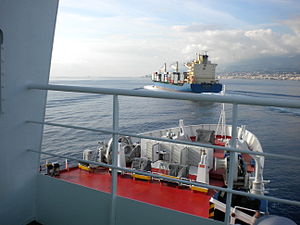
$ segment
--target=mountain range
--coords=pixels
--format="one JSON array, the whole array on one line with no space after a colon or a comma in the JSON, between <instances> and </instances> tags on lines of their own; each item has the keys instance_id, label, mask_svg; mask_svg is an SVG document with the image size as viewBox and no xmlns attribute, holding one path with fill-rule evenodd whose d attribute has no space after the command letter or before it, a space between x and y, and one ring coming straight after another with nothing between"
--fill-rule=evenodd
<instances>
[{"instance_id":1,"label":"mountain range","mask_svg":"<svg viewBox=\"0 0 300 225\"><path fill-rule=\"evenodd\" d=\"M228 64L223 66L219 64L217 68L217 72L251 72L255 71L262 72L295 72L300 73L300 55L295 55L291 56L278 56L266 57L254 58L245 60L241 60L233 63Z\"/></svg>"}]
</instances>

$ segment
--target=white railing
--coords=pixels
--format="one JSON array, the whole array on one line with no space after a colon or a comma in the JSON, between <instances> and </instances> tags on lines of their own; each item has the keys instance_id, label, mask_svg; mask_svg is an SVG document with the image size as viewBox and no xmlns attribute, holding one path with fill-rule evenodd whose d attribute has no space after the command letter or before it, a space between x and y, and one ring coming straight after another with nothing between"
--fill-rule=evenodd
<instances>
[{"instance_id":1,"label":"white railing","mask_svg":"<svg viewBox=\"0 0 300 225\"><path fill-rule=\"evenodd\" d=\"M230 162L227 188L223 188L211 185L198 183L159 175L130 169L117 166L117 148L118 136L120 135L175 143L192 145L196 146L214 148L214 145L192 142L154 137L119 131L119 103L118 96L129 96L172 99L227 103L233 104L232 113L232 146L236 146L237 130L238 106L240 104L246 105L269 106L293 108L300 108L300 101L287 100L246 97L209 95L203 95L188 93L176 93L127 90L119 89L96 88L88 87L57 85L52 85L28 84L27 89L60 91L67 92L74 92L96 94L102 94L113 95L113 125L112 130L97 129L75 126L64 124L51 123L42 121L26 121L29 123L62 127L111 134L113 135L112 160L112 165L108 164L80 159L46 152L40 150L28 149L28 151L62 158L72 160L84 162L105 167L112 169L112 189L111 220L110 218L111 225L115 225L115 216L117 189L117 171L122 171L140 174L150 176L154 178L161 178L189 185L193 185L206 188L227 192L225 220L224 224L230 224L230 214L232 194L242 195L259 199L264 199L270 201L300 206L300 202L291 200L262 195L258 195L239 191L233 190L234 161L236 152L284 159L300 161L300 157L290 156L270 153L256 152L229 147L216 146L217 148L230 152Z\"/></svg>"},{"instance_id":2,"label":"white railing","mask_svg":"<svg viewBox=\"0 0 300 225\"><path fill-rule=\"evenodd\" d=\"M2 79L3 81L2 67L2 63L3 59L2 59L3 43L3 33L1 29L0 30L0 114L2 114L2 109L3 105L2 107L3 102L2 104L3 101L2 96L3 86Z\"/></svg>"}]
</instances>

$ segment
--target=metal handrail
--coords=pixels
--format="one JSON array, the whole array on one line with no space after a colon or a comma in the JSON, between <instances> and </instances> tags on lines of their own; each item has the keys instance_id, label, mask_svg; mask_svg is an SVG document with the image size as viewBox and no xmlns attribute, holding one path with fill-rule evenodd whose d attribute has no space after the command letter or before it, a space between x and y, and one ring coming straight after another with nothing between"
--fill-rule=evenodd
<instances>
[{"instance_id":1,"label":"metal handrail","mask_svg":"<svg viewBox=\"0 0 300 225\"><path fill-rule=\"evenodd\" d=\"M119 105L118 96L120 95L125 96L144 97L185 100L229 103L233 105L232 114L232 135L231 144L236 147L237 129L238 105L241 104L245 105L268 106L295 108L300 108L300 101L260 98L235 96L213 95L202 95L186 93L173 93L163 92L139 91L119 89L100 88L75 86L57 85L48 84L44 85L40 84L28 84L26 89L47 90L69 92L113 95L113 130L95 129L76 127L76 129L81 129L100 132L113 134L112 159L112 165L105 165L112 168L112 198L110 224L115 225L116 196L117 192L117 170L130 171L135 171L125 168L121 168L117 166L117 143L119 134L124 134L128 136L157 140L207 147L215 147L211 145L166 139L150 137L141 135L131 134L127 135L123 132L119 132ZM279 202L300 206L300 202L266 196L246 193L233 190L233 179L234 167L232 162L234 162L236 152L241 152L258 155L269 156L280 158L300 160L300 159L289 156L283 156L276 154L254 152L225 147L218 146L219 149L230 151L230 161L227 188L222 191L227 192L226 205L226 210L224 224L230 224L230 212L232 197L233 193L272 201ZM200 185L194 182L175 179L178 182L199 186L220 190L224 188L221 188L205 184ZM55 125L72 128L76 126L62 125L36 121L26 121L28 122L38 124ZM155 177L160 176L155 174L147 173L146 176ZM28 150L30 151L50 155L50 153L40 152L42 151ZM71 157L67 157L55 154L52 154L60 157L72 159ZM94 161L85 161L89 163L96 164ZM173 180L173 178L166 178L169 180ZM142 172L134 172L142 174Z\"/></svg>"},{"instance_id":2,"label":"metal handrail","mask_svg":"<svg viewBox=\"0 0 300 225\"><path fill-rule=\"evenodd\" d=\"M30 120L27 121L27 123L38 124L59 127L68 128L87 131L100 133L107 134L117 134L123 136L127 136L144 139L160 141L168 142L173 143L182 144L200 147L215 148L225 151L241 153L253 155L257 155L264 156L281 159L300 161L300 157L285 155L270 153L262 152L258 152L247 150L237 149L237 148L221 146L217 145L207 144L196 142L192 142L181 140L162 138L150 136L146 136L144 135L127 132L110 130L106 129L99 129L77 126L64 124L49 122L45 122Z\"/></svg>"},{"instance_id":3,"label":"metal handrail","mask_svg":"<svg viewBox=\"0 0 300 225\"><path fill-rule=\"evenodd\" d=\"M115 166L111 164L108 164L94 161L79 159L75 157L60 155L62 154L57 154L43 151L39 151L31 149L27 149L28 152L30 152L47 155L49 156L61 158L75 161L80 162L87 163L112 169L123 171L130 173L134 173L147 176L150 176L154 178L162 179L180 183L188 185L192 185L210 189L213 189L239 195L266 200L274 202L279 202L284 204L288 204L298 206L300 206L300 202L298 201L283 199L275 197L263 195L258 195L250 193L235 190L207 184L181 179L158 175L159 174L154 174L147 172L121 167Z\"/></svg>"},{"instance_id":4,"label":"metal handrail","mask_svg":"<svg viewBox=\"0 0 300 225\"><path fill-rule=\"evenodd\" d=\"M166 92L159 92L139 90L126 90L122 89L100 88L89 87L73 86L64 85L42 84L37 84L29 83L27 86L28 89L47 90L67 92L85 93L96 94L120 95L127 96L142 97L159 98L170 99L185 100L200 101L213 102L237 104L246 105L269 106L281 107L296 108L300 108L300 102L292 100L285 100L265 98L260 98L240 96L212 95L202 95L190 93L180 93L174 92L170 93Z\"/></svg>"},{"instance_id":5,"label":"metal handrail","mask_svg":"<svg viewBox=\"0 0 300 225\"><path fill-rule=\"evenodd\" d=\"M3 32L0 28L0 114L4 113L3 112L3 102L2 104L3 100L2 98L3 84L3 78L2 63L3 59L2 58L3 39Z\"/></svg>"}]
</instances>

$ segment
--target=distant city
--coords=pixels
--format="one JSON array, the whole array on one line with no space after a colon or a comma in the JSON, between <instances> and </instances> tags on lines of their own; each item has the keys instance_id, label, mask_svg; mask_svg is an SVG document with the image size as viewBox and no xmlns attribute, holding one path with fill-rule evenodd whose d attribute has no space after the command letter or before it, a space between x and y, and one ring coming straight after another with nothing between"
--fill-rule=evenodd
<instances>
[{"instance_id":1,"label":"distant city","mask_svg":"<svg viewBox=\"0 0 300 225\"><path fill-rule=\"evenodd\" d=\"M216 78L219 79L256 79L275 80L289 80L300 81L300 73L296 72L224 72L222 73L220 72L216 74ZM151 77L151 74L147 74L149 75L142 76L145 77Z\"/></svg>"},{"instance_id":2,"label":"distant city","mask_svg":"<svg viewBox=\"0 0 300 225\"><path fill-rule=\"evenodd\" d=\"M300 81L300 73L294 72L269 72L271 73L265 72L227 72L223 73L219 73L215 76L217 76L217 79L258 79L277 80L291 80Z\"/></svg>"}]
</instances>

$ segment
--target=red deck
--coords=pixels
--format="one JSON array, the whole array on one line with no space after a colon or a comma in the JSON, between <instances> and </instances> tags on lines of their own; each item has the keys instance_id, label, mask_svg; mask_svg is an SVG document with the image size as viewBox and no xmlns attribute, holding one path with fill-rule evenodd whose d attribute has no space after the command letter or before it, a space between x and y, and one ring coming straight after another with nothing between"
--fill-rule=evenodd
<instances>
[{"instance_id":1,"label":"red deck","mask_svg":"<svg viewBox=\"0 0 300 225\"><path fill-rule=\"evenodd\" d=\"M118 181L117 194L120 196L155 205L202 217L208 217L209 207L209 199L215 193L211 191L207 194L193 191L188 188L168 184L163 182L155 181L134 180L129 175L118 175ZM81 185L104 192L110 192L111 188L111 175L105 170L94 173L75 168L68 171L62 172L58 178L63 180ZM215 181L210 184L221 186L224 183L221 181Z\"/></svg>"}]
</instances>

